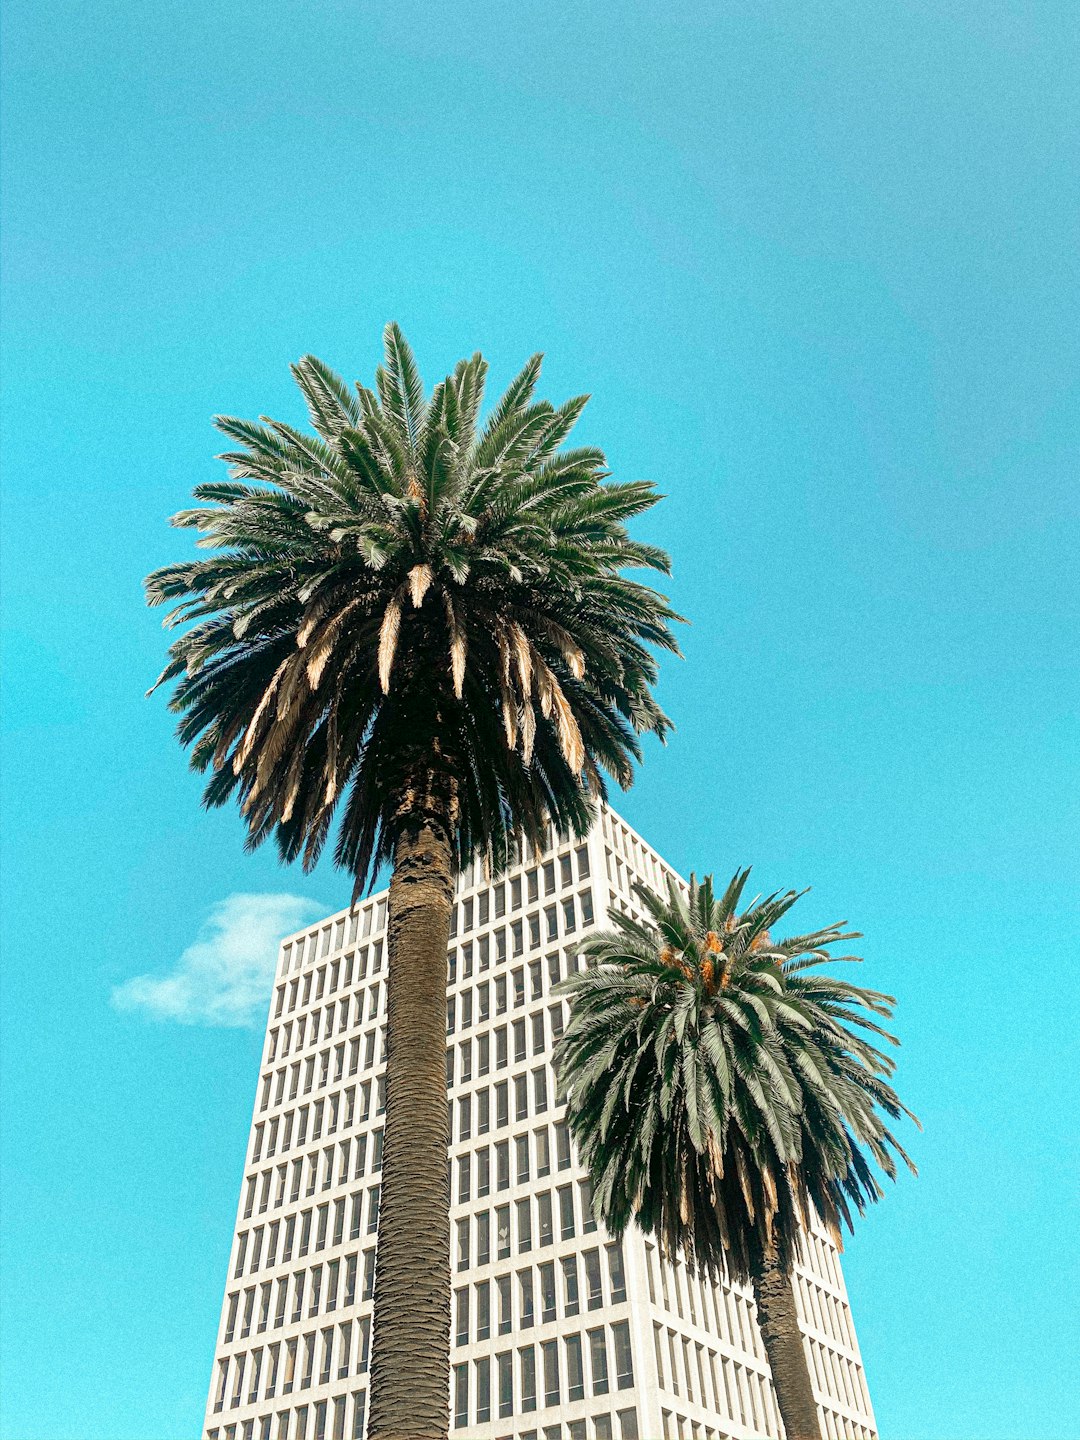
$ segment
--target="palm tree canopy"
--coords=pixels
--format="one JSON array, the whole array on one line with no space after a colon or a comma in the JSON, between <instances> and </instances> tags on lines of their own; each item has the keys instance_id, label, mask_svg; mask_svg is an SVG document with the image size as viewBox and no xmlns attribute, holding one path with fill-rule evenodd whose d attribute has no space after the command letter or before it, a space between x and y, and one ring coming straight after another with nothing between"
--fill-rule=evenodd
<instances>
[{"instance_id":1,"label":"palm tree canopy","mask_svg":"<svg viewBox=\"0 0 1080 1440\"><path fill-rule=\"evenodd\" d=\"M666 598L623 573L631 568L668 571L666 554L629 536L625 524L659 498L649 482L612 483L601 450L563 446L588 397L555 406L533 397L542 357L532 357L481 425L486 363L477 352L425 396L412 352L397 325L389 325L375 389L349 386L313 356L291 367L309 409L315 435L264 417L260 424L221 415L216 426L239 447L224 454L232 479L197 485L194 496L207 505L175 515L173 524L199 530L198 545L213 554L159 569L146 581L150 604L179 599L165 623L186 628L158 682L178 680L171 702L196 769L210 772L204 800L218 806L237 793L252 848L274 832L283 857L314 865L338 813L335 859L355 876L357 891L392 852L396 822L440 785L452 818L456 864L481 850L501 857L520 833L538 838L546 821L581 831L607 774L628 785L641 731L664 737L670 724L651 694L657 671L653 648L677 651Z\"/></svg>"},{"instance_id":2,"label":"palm tree canopy","mask_svg":"<svg viewBox=\"0 0 1080 1440\"><path fill-rule=\"evenodd\" d=\"M837 926L777 941L772 930L799 897L796 892L776 893L737 910L750 871L744 870L718 898L710 876L684 890L671 879L664 897L637 886L647 922L615 913L614 930L593 936L581 947L588 965L562 983L571 1001L571 1019L556 1051L573 1135L594 1179L596 1210L617 1235L634 1219L669 1255L680 1249L694 1262L748 1280L752 1255L773 1252L788 1271L813 1205L833 1234L883 1193L868 1158L894 1179L897 1157L911 1163L881 1117L909 1114L887 1082L895 1063L876 1043L898 1044L872 1017L890 1017L894 999L821 973L824 962L858 958L831 954L832 946L858 937Z\"/></svg>"}]
</instances>

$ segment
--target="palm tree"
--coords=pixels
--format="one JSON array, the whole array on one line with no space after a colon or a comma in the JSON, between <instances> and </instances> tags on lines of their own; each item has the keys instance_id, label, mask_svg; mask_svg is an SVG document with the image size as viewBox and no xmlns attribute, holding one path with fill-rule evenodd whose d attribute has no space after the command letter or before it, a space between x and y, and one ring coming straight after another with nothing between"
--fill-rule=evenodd
<instances>
[{"instance_id":1,"label":"palm tree","mask_svg":"<svg viewBox=\"0 0 1080 1440\"><path fill-rule=\"evenodd\" d=\"M390 864L387 1095L369 1424L371 1437L445 1437L448 1427L449 1304L448 1119L444 1066L447 947L456 874L476 855L498 868L523 838L540 845L547 825L583 834L607 774L628 786L642 731L664 736L670 724L652 697L657 667L650 646L676 651L665 598L623 573L634 566L667 572L665 553L629 537L625 525L659 498L649 482L611 483L601 450L562 448L588 397L555 406L533 398L542 357L532 357L481 426L486 364L479 353L461 362L426 398L413 356L398 326L389 325L375 389L349 386L311 355L292 367L316 435L276 422L217 417L216 425L238 447L223 456L233 478L195 487L201 507L175 516L212 554L159 569L146 582L150 604L179 599L166 624L190 626L173 644L162 679L177 681L171 704L194 769L208 773L204 802L215 807L236 796L252 849L273 833L283 859L314 866L337 818L334 860L352 877L355 900L382 864Z\"/></svg>"},{"instance_id":2,"label":"palm tree","mask_svg":"<svg viewBox=\"0 0 1080 1440\"><path fill-rule=\"evenodd\" d=\"M839 1243L839 1228L883 1193L866 1154L892 1179L897 1157L912 1164L879 1115L909 1114L887 1082L895 1064L865 1034L898 1044L871 1016L890 1017L894 999L820 973L823 962L858 958L832 955L831 946L858 937L837 926L777 941L771 931L799 897L795 892L776 893L736 911L750 871L743 870L717 899L710 876L684 890L670 880L666 898L637 886L646 921L615 913L615 930L594 936L581 947L588 966L562 983L571 1000L571 1019L555 1054L568 1100L568 1117L581 1157L593 1175L595 1212L618 1237L633 1219L670 1256L681 1249L690 1263L752 1285L787 1440L818 1440L821 1432L789 1277L814 1209Z\"/></svg>"}]
</instances>

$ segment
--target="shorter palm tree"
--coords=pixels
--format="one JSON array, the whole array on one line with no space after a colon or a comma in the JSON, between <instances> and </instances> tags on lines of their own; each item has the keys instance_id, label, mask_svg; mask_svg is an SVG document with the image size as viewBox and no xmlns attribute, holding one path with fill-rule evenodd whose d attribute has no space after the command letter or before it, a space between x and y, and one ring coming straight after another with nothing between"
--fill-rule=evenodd
<instances>
[{"instance_id":1,"label":"shorter palm tree","mask_svg":"<svg viewBox=\"0 0 1080 1440\"><path fill-rule=\"evenodd\" d=\"M840 1228L884 1193L869 1160L892 1180L899 1160L915 1169L882 1117L911 1116L888 1083L895 1063L873 1040L899 1044L873 1017L891 1017L894 999L821 973L825 962L859 958L832 954L832 946L859 937L837 925L780 941L772 930L800 896L796 892L776 893L737 911L750 870L743 870L717 899L710 876L684 890L670 880L666 898L636 886L647 921L616 913L614 930L594 936L581 948L588 965L562 984L571 1001L571 1018L556 1055L578 1153L593 1175L595 1211L616 1237L634 1220L669 1257L682 1250L689 1263L752 1285L787 1440L820 1440L819 1422L790 1279L802 1236L815 1210L839 1244Z\"/></svg>"}]
</instances>

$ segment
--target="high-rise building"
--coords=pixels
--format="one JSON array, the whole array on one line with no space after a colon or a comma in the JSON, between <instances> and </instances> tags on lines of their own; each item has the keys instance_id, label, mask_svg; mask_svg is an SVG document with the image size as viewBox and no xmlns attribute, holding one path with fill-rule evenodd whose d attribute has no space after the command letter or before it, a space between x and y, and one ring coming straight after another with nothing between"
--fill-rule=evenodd
<instances>
[{"instance_id":1,"label":"high-rise building","mask_svg":"<svg viewBox=\"0 0 1080 1440\"><path fill-rule=\"evenodd\" d=\"M575 1155L551 1063L552 1045L566 1023L567 1005L551 988L576 965L575 946L614 909L640 914L631 886L636 880L658 889L672 871L613 811L603 810L585 842L557 838L493 883L474 865L458 884L450 948L446 1065L451 1108L451 1434L483 1440L723 1440L782 1434L752 1295L741 1286L710 1283L681 1264L664 1264L652 1243L633 1230L616 1245L592 1217L589 1182ZM283 942L273 991L204 1426L204 1440L360 1440L364 1436L383 1128L386 892ZM875 1440L876 1430L837 1252L823 1229L808 1235L795 1289L823 1428L830 1440Z\"/></svg>"}]
</instances>

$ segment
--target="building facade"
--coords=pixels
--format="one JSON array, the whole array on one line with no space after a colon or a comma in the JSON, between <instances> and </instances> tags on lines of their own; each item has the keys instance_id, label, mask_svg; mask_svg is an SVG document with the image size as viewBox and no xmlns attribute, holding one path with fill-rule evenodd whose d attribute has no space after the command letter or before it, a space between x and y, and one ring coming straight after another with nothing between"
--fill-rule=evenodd
<instances>
[{"instance_id":1,"label":"building facade","mask_svg":"<svg viewBox=\"0 0 1080 1440\"><path fill-rule=\"evenodd\" d=\"M652 1243L633 1231L616 1245L592 1217L589 1182L574 1153L550 1057L568 1010L551 988L576 965L575 947L616 908L640 915L631 887L637 880L658 889L673 871L615 813L605 808L585 842L557 838L493 883L474 865L456 887L447 999L447 1079L451 1109L451 1435L486 1440L737 1440L782 1434L751 1292L662 1262ZM386 892L287 939L280 948L204 1424L204 1440L363 1440L365 1425L383 1129ZM796 1294L825 1436L830 1440L876 1440L876 1429L837 1253L825 1232L814 1229L797 1273Z\"/></svg>"}]
</instances>

